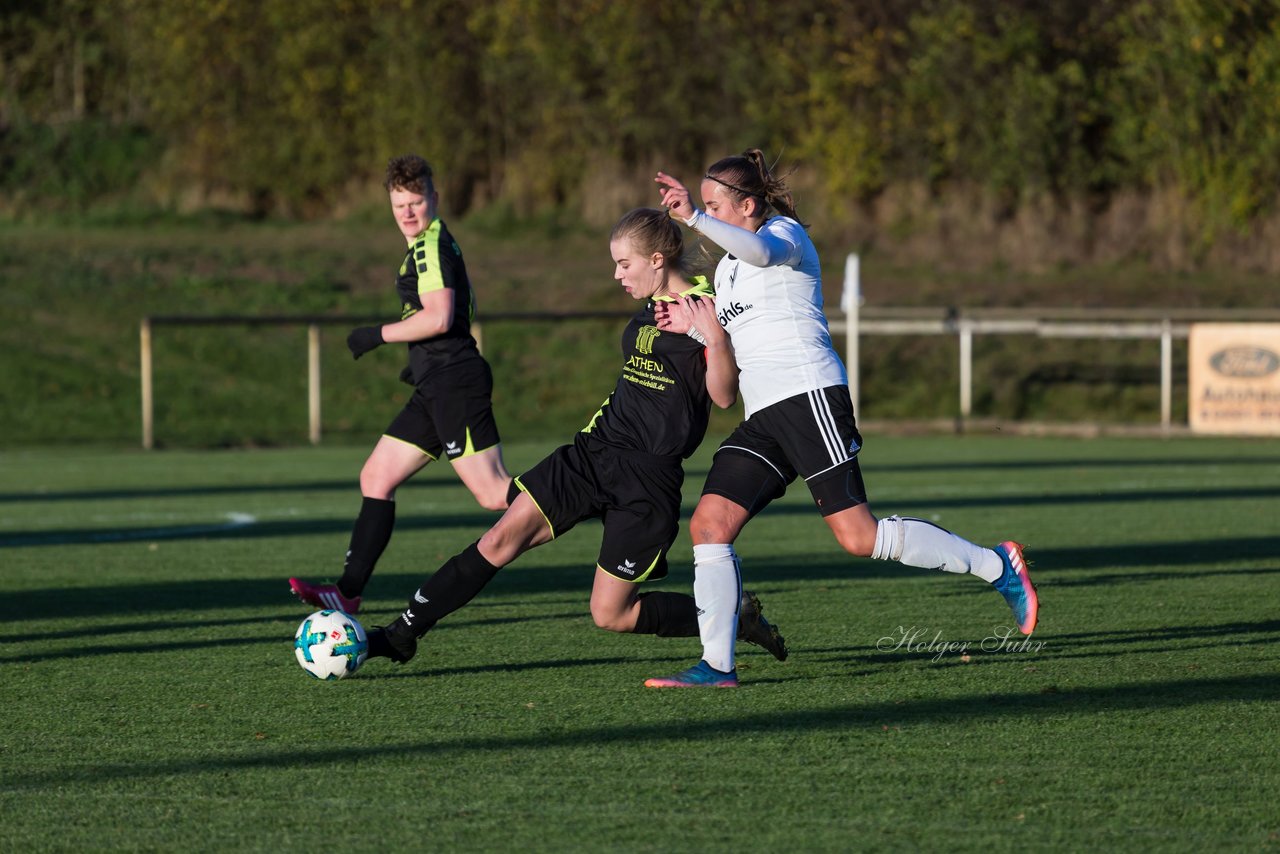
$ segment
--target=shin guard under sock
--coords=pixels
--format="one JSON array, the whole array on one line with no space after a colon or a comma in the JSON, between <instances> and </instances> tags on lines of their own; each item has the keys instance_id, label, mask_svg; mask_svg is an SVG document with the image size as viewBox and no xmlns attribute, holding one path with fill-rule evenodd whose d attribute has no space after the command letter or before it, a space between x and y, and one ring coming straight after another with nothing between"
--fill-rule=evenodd
<instances>
[{"instance_id":1,"label":"shin guard under sock","mask_svg":"<svg viewBox=\"0 0 1280 854\"><path fill-rule=\"evenodd\" d=\"M871 557L879 559L894 560L909 566L940 570L955 573L970 573L991 581L998 577L1002 566L998 555L992 550L981 547L927 521L909 517L891 516L878 521L876 543Z\"/></svg>"},{"instance_id":2,"label":"shin guard under sock","mask_svg":"<svg viewBox=\"0 0 1280 854\"><path fill-rule=\"evenodd\" d=\"M421 637L442 618L464 606L501 570L485 559L479 550L478 541L447 561L414 593L400 619L415 637Z\"/></svg>"},{"instance_id":3,"label":"shin guard under sock","mask_svg":"<svg viewBox=\"0 0 1280 854\"><path fill-rule=\"evenodd\" d=\"M741 582L737 557L731 544L705 544L694 546L695 570L694 590L698 609L699 632L703 647L703 658L712 668L724 672L732 672L735 666L734 653L738 622L738 612L741 599Z\"/></svg>"},{"instance_id":4,"label":"shin guard under sock","mask_svg":"<svg viewBox=\"0 0 1280 854\"><path fill-rule=\"evenodd\" d=\"M360 597L378 561L390 540L395 522L395 501L365 497L354 525L345 561L343 574L337 583L338 590L348 598Z\"/></svg>"},{"instance_id":5,"label":"shin guard under sock","mask_svg":"<svg viewBox=\"0 0 1280 854\"><path fill-rule=\"evenodd\" d=\"M652 634L662 637L699 637L699 627L696 601L690 595L666 591L653 591L640 594L639 599L640 609L633 632L640 634Z\"/></svg>"}]
</instances>

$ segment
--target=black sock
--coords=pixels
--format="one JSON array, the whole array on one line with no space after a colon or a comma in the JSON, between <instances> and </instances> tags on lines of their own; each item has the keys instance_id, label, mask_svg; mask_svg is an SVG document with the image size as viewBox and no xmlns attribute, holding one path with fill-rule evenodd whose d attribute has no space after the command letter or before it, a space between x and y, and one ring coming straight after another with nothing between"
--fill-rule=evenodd
<instances>
[{"instance_id":1,"label":"black sock","mask_svg":"<svg viewBox=\"0 0 1280 854\"><path fill-rule=\"evenodd\" d=\"M395 501L364 497L358 517L354 524L342 576L337 583L338 590L348 598L361 595L378 561L390 540L395 520Z\"/></svg>"},{"instance_id":2,"label":"black sock","mask_svg":"<svg viewBox=\"0 0 1280 854\"><path fill-rule=\"evenodd\" d=\"M464 606L494 577L501 568L490 563L478 551L478 541L444 563L413 595L406 610L399 619L417 637L421 637L442 618Z\"/></svg>"},{"instance_id":3,"label":"black sock","mask_svg":"<svg viewBox=\"0 0 1280 854\"><path fill-rule=\"evenodd\" d=\"M690 595L664 591L654 591L640 594L640 610L633 633L653 634L663 637L697 637L699 633L696 600Z\"/></svg>"}]
</instances>

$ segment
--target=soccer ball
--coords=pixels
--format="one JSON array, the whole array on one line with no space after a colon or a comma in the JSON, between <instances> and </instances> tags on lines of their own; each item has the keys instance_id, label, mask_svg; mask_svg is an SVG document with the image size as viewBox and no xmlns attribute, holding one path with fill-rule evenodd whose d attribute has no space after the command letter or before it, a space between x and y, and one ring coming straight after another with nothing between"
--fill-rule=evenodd
<instances>
[{"instance_id":1,"label":"soccer ball","mask_svg":"<svg viewBox=\"0 0 1280 854\"><path fill-rule=\"evenodd\" d=\"M355 618L341 611L333 610L321 610L310 615L302 623L295 634L294 649L298 664L312 676L322 680L340 679L355 672L367 658L368 644L366 632Z\"/></svg>"}]
</instances>

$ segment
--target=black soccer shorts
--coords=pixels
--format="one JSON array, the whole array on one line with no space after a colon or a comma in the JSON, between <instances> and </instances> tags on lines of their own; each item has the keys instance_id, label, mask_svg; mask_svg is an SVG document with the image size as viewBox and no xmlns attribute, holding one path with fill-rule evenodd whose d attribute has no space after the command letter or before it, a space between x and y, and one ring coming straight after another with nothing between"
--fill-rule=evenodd
<instances>
[{"instance_id":1,"label":"black soccer shorts","mask_svg":"<svg viewBox=\"0 0 1280 854\"><path fill-rule=\"evenodd\" d=\"M855 422L847 386L839 385L796 395L754 413L723 441L716 453L702 493L720 495L745 508L752 517L780 495L798 475L804 478L819 510L824 517L866 502L866 492L857 457L862 441Z\"/></svg>"},{"instance_id":2,"label":"black soccer shorts","mask_svg":"<svg viewBox=\"0 0 1280 854\"><path fill-rule=\"evenodd\" d=\"M500 438L492 407L492 373L486 363L481 371L468 371L455 379L445 376L415 388L411 398L385 431L385 435L417 447L433 460L438 460L442 453L452 461L464 458L500 444Z\"/></svg>"},{"instance_id":3,"label":"black soccer shorts","mask_svg":"<svg viewBox=\"0 0 1280 854\"><path fill-rule=\"evenodd\" d=\"M586 433L579 433L572 444L561 446L528 471L516 478L517 486L533 500L550 527L553 537L559 537L587 518L601 518L604 530L596 565L605 572L624 581L639 582L664 578L667 574L667 554L678 533L678 522L684 473L679 461L617 450L601 444Z\"/></svg>"}]
</instances>

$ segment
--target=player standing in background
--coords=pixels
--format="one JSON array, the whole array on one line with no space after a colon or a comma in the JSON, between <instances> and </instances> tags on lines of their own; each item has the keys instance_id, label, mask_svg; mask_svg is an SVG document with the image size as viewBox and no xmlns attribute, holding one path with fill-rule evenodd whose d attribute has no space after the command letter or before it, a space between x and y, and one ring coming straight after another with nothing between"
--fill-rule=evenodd
<instances>
[{"instance_id":1,"label":"player standing in background","mask_svg":"<svg viewBox=\"0 0 1280 854\"><path fill-rule=\"evenodd\" d=\"M470 331L476 303L460 248L437 213L438 198L430 165L418 155L403 155L388 162L385 183L396 224L409 246L394 282L401 306L401 321L353 329L346 341L355 359L386 343L406 343L409 363L401 377L415 386L412 396L377 443L359 473L363 501L353 529L342 575L336 584L315 584L290 577L291 590L306 604L354 614L359 610L362 592L391 537L395 521L395 491L403 483L443 453L481 506L494 511L507 508L512 479L503 463L499 435L492 409L492 374Z\"/></svg>"},{"instance_id":2,"label":"player standing in background","mask_svg":"<svg viewBox=\"0 0 1280 854\"><path fill-rule=\"evenodd\" d=\"M718 317L731 339L739 369L746 419L718 448L690 526L694 548L696 596L704 655L698 664L674 676L648 679L647 687L736 686L733 627L741 588L740 565L732 544L747 522L778 496L797 475L804 477L818 508L840 545L852 554L956 573L971 573L994 585L1007 601L1022 632L1030 634L1036 626L1038 602L1019 544L1008 540L988 550L921 519L894 516L879 520L870 511L857 457L862 441L856 428L844 366L833 348L823 308L819 259L784 182L772 175L759 148L725 158L709 167L699 188L706 211L693 208L688 191L677 179L660 172L655 179L670 212L726 251L717 268L715 282ZM660 307L658 322L662 330L684 331L693 319L678 305Z\"/></svg>"},{"instance_id":3,"label":"player standing in background","mask_svg":"<svg viewBox=\"0 0 1280 854\"><path fill-rule=\"evenodd\" d=\"M699 634L696 602L690 595L666 591L639 593L637 583L666 577L668 552L677 535L684 462L705 436L712 402L725 409L737 399L737 372L728 338L715 319L712 295L704 278L689 282L681 230L663 210L640 208L625 214L612 231L610 242L616 278L631 297L645 303L627 325L620 340L624 367L615 388L585 429L516 480L519 492L502 518L475 543L443 564L413 595L402 615L386 627L370 632L370 657L385 656L403 664L415 655L417 641L442 618L467 604L501 569L529 549L552 541L586 519L601 518L604 531L595 569L590 609L595 625L611 631L693 638ZM763 647L780 660L787 656L783 640L761 615L758 601L748 592L732 609L743 613L735 634ZM704 334L661 332L655 322L655 305L680 305Z\"/></svg>"}]
</instances>

